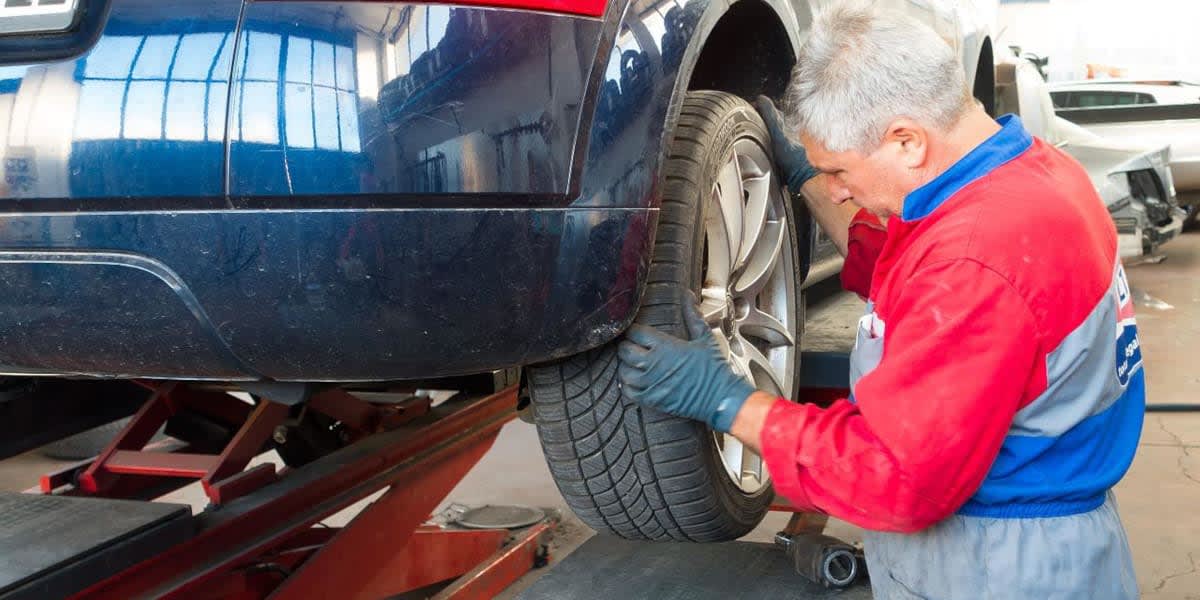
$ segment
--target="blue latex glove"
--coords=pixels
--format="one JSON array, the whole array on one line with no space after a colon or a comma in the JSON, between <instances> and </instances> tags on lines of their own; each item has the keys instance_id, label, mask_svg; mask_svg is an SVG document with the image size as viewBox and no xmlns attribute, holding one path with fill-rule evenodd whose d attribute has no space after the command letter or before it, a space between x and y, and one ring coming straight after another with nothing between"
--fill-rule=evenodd
<instances>
[{"instance_id":1,"label":"blue latex glove","mask_svg":"<svg viewBox=\"0 0 1200 600\"><path fill-rule=\"evenodd\" d=\"M735 374L725 359L717 342L698 310L695 296L689 292L683 303L683 315L691 340L683 340L645 325L632 325L618 349L620 362L618 375L624 393L636 401L664 412L705 422L712 430L728 433L737 413L755 389L749 382Z\"/></svg>"},{"instance_id":2,"label":"blue latex glove","mask_svg":"<svg viewBox=\"0 0 1200 600\"><path fill-rule=\"evenodd\" d=\"M775 164L780 171L781 178L792 194L798 194L805 183L820 173L808 161L805 150L799 143L793 142L786 133L782 116L770 98L760 95L753 104L763 119L771 137Z\"/></svg>"}]
</instances>

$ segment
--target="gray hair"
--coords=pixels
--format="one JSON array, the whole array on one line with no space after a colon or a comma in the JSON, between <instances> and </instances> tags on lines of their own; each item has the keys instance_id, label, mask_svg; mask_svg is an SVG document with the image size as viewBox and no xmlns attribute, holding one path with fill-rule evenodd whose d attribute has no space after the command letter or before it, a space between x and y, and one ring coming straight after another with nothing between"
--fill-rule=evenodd
<instances>
[{"instance_id":1,"label":"gray hair","mask_svg":"<svg viewBox=\"0 0 1200 600\"><path fill-rule=\"evenodd\" d=\"M953 49L928 26L905 14L881 10L864 0L837 1L817 13L808 37L802 45L787 93L786 104L793 122L800 130L834 152L853 150L866 153L878 147L889 124L896 118L907 117L944 131L950 129L973 102L962 67Z\"/></svg>"}]
</instances>

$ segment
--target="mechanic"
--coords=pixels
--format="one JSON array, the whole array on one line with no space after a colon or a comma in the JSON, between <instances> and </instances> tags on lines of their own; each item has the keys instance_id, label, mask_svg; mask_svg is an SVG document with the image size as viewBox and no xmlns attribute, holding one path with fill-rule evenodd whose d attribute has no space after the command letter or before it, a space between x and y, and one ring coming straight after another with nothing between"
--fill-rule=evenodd
<instances>
[{"instance_id":1,"label":"mechanic","mask_svg":"<svg viewBox=\"0 0 1200 600\"><path fill-rule=\"evenodd\" d=\"M764 456L776 489L800 510L821 512L860 525L875 598L1135 598L1138 593L1126 537L1111 490L1131 464L1143 419L1144 379L1128 285L1118 255L1115 228L1083 168L1058 149L1030 135L1013 114L993 121L971 94L955 53L932 29L908 17L856 2L833 5L819 14L801 50L788 92L790 122L801 144L792 142L769 99L757 103L773 138L776 164L790 190L801 190L812 213L845 255L842 284L868 301L851 358L851 394L825 407L790 402L754 388L733 373L690 296L682 305L690 341L635 325L619 348L621 386L628 396L655 409L703 421L715 430L732 434Z\"/></svg>"}]
</instances>

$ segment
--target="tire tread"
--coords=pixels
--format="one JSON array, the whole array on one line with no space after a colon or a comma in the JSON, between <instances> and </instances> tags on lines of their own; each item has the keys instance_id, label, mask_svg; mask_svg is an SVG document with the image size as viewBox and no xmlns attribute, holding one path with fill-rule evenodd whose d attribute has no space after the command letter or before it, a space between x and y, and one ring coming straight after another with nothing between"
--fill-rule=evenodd
<instances>
[{"instance_id":1,"label":"tire tread","mask_svg":"<svg viewBox=\"0 0 1200 600\"><path fill-rule=\"evenodd\" d=\"M704 458L706 429L695 422L645 409L623 396L617 382L615 342L557 362L528 369L535 419L542 447L554 479L569 506L591 527L633 539L700 541L732 540L748 532L761 519L772 491L765 490L766 499L745 510L731 510L722 504L714 476L725 477ZM734 112L748 106L742 99L722 92L691 91L684 100L663 171L664 180L658 226L644 292L636 322L668 330L679 329L679 286L691 278L692 259L689 253L700 225L696 221L706 154L725 121ZM574 408L584 399L582 413ZM607 467L589 476L601 464Z\"/></svg>"}]
</instances>

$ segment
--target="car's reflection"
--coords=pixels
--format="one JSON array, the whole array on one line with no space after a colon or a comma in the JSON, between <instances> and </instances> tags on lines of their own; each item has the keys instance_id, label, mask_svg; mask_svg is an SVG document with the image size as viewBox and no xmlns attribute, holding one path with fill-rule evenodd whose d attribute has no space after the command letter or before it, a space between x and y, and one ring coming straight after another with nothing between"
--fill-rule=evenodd
<instances>
[{"instance_id":1,"label":"car's reflection","mask_svg":"<svg viewBox=\"0 0 1200 600\"><path fill-rule=\"evenodd\" d=\"M0 68L0 143L10 164L0 196L31 199L85 198L174 197L266 197L361 194L566 193L590 58L599 37L599 23L556 15L417 4L271 3L249 4L240 33L235 33L238 0L216 0L204 8L171 1L178 18L152 23L135 10L114 11L98 44L76 60L36 66ZM132 9L147 2L131 0Z\"/></svg>"}]
</instances>

